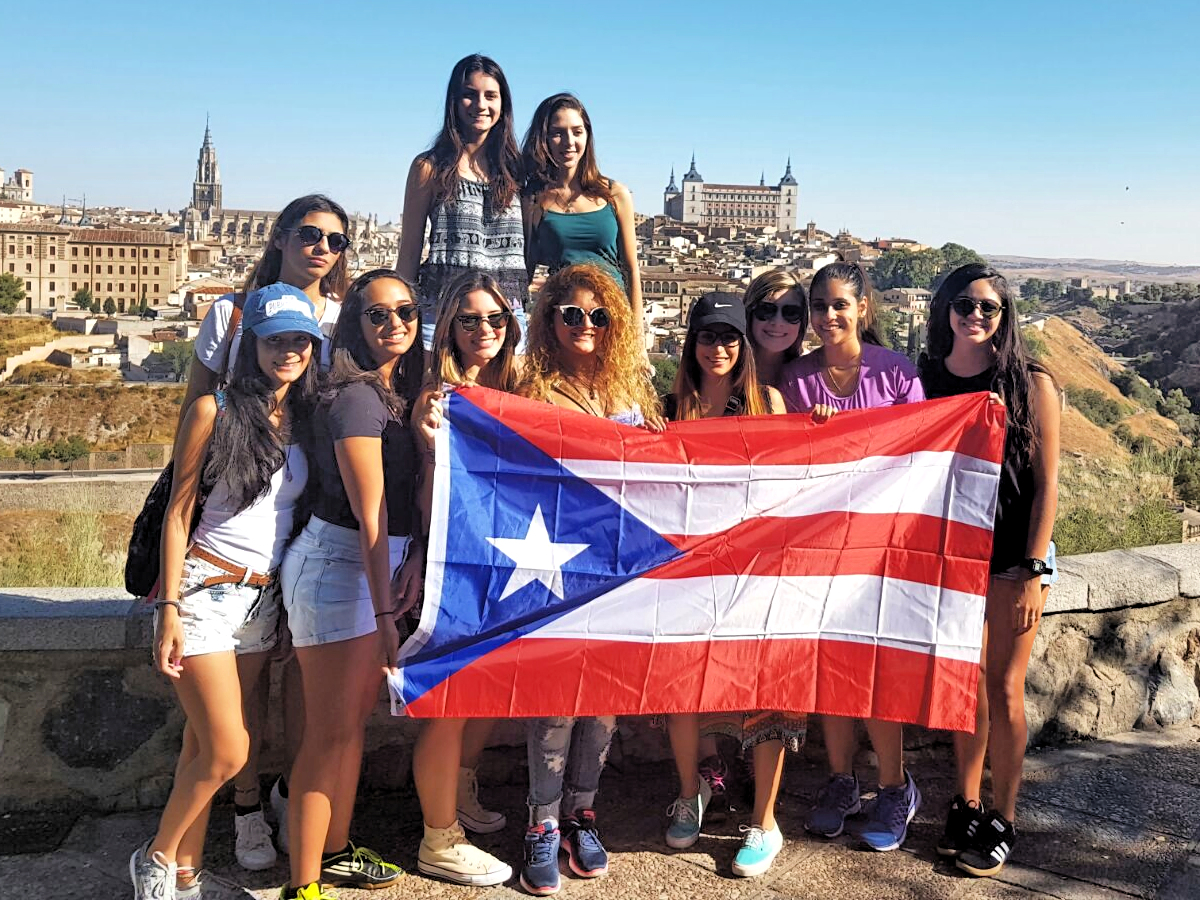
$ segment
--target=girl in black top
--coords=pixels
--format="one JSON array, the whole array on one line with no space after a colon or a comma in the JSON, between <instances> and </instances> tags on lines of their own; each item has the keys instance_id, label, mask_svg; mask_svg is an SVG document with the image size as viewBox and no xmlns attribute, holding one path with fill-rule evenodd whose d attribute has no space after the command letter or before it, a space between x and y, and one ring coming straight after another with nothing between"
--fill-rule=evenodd
<instances>
[{"instance_id":1,"label":"girl in black top","mask_svg":"<svg viewBox=\"0 0 1200 900\"><path fill-rule=\"evenodd\" d=\"M1024 345L1010 289L1002 274L984 264L967 264L948 275L933 299L928 328L928 351L919 362L926 396L934 398L984 390L993 392L1007 409L1008 427L999 492L987 603L975 734L955 733L958 793L952 803L939 853L958 858L957 867L980 877L998 872L1013 849L1015 805L1027 739L1024 700L1025 675L1052 574L1053 558L1052 531L1057 501L1060 405L1056 383L1044 367L1030 359ZM985 754L990 752L994 808L986 813L979 798Z\"/></svg>"}]
</instances>

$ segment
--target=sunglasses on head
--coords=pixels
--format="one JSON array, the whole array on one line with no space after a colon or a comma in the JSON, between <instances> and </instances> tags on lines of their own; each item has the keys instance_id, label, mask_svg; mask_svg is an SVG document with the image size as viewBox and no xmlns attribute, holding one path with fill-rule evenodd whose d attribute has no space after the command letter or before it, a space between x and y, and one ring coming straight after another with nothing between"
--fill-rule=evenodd
<instances>
[{"instance_id":1,"label":"sunglasses on head","mask_svg":"<svg viewBox=\"0 0 1200 900\"><path fill-rule=\"evenodd\" d=\"M462 314L455 317L462 330L467 333L475 332L481 325L485 320L494 332L506 327L511 318L511 313L507 311L499 311L484 316L477 314Z\"/></svg>"},{"instance_id":2,"label":"sunglasses on head","mask_svg":"<svg viewBox=\"0 0 1200 900\"><path fill-rule=\"evenodd\" d=\"M585 318L594 328L607 328L611 323L611 316L605 308L597 307L589 312L578 306L572 305L563 305L558 307L564 323L569 327L578 327L584 324Z\"/></svg>"},{"instance_id":3,"label":"sunglasses on head","mask_svg":"<svg viewBox=\"0 0 1200 900\"><path fill-rule=\"evenodd\" d=\"M755 305L752 311L752 315L757 321L764 322L772 321L777 315L782 314L783 320L789 324L800 324L803 320L805 311L802 306L794 304L787 304L781 305L768 301L764 301Z\"/></svg>"},{"instance_id":4,"label":"sunglasses on head","mask_svg":"<svg viewBox=\"0 0 1200 900\"><path fill-rule=\"evenodd\" d=\"M738 346L742 338L741 334L733 330L716 331L704 329L696 331L696 343L705 346L711 346L719 344L726 347Z\"/></svg>"},{"instance_id":5,"label":"sunglasses on head","mask_svg":"<svg viewBox=\"0 0 1200 900\"><path fill-rule=\"evenodd\" d=\"M419 310L415 304L407 304L393 308L382 306L373 306L367 309L363 313L371 324L376 327L380 327L388 323L393 316L397 318L404 323L410 323L418 316Z\"/></svg>"},{"instance_id":6,"label":"sunglasses on head","mask_svg":"<svg viewBox=\"0 0 1200 900\"><path fill-rule=\"evenodd\" d=\"M999 315L1004 306L988 300L976 300L961 295L950 302L950 307L962 317L969 317L977 307L983 318L990 320Z\"/></svg>"},{"instance_id":7,"label":"sunglasses on head","mask_svg":"<svg viewBox=\"0 0 1200 900\"><path fill-rule=\"evenodd\" d=\"M297 227L294 231L303 246L313 246L319 244L323 238L327 239L329 250L334 253L342 253L350 244L349 238L344 233L336 232L324 233L316 225L304 225Z\"/></svg>"}]
</instances>

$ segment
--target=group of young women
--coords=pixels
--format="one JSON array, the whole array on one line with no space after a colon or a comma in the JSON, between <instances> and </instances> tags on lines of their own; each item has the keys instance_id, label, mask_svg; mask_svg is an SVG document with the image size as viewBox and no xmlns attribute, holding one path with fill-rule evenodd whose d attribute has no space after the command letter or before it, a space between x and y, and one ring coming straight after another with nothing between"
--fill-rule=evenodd
<instances>
[{"instance_id":1,"label":"group of young women","mask_svg":"<svg viewBox=\"0 0 1200 900\"><path fill-rule=\"evenodd\" d=\"M285 703L289 774L271 790L291 873L282 898L326 899L325 886L382 887L403 876L399 867L350 839L366 720L376 705L384 671L395 667L405 614L419 598L429 524L433 440L443 416L442 384L481 385L660 432L669 420L805 412L818 422L847 411L983 390L1007 406L1009 426L998 507L976 732L956 737L959 785L938 850L975 875L998 872L1015 844L1013 822L1025 742L1023 678L1052 570L1059 412L1053 380L1025 354L1008 284L989 267L965 266L946 277L932 304L928 352L917 368L874 336L869 282L859 266L837 263L820 270L807 289L791 272L769 272L752 281L744 295L708 295L693 306L674 390L659 398L647 375L629 193L597 172L588 115L571 95L556 95L539 105L521 158L516 149L508 87L497 64L477 55L457 64L448 87L443 132L411 169L398 269L373 269L348 282L348 219L339 204L317 194L299 198L282 211L244 293L221 299L205 321L175 447L172 495L164 524L154 643L155 665L173 680L187 722L173 789L156 832L129 860L136 898L197 897L209 808L220 785L234 778L239 863L268 868L276 855L258 797L257 755L267 660L294 652L293 703ZM804 714L755 709L735 714L675 714L666 723L681 784L665 833L669 847L689 847L722 798L729 770L716 738L733 736L752 761L755 802L732 870L743 877L765 873L783 844L775 813L785 750L799 751L807 732ZM605 716L528 720L529 796L520 883L533 895L560 889L559 851L582 879L605 873L609 859L597 832L596 797L616 718ZM490 720L434 719L423 724L412 765L425 827L416 865L426 875L483 886L509 880L512 868L469 842L464 833L501 831L507 820L479 803L474 767L491 730ZM899 847L922 798L903 761L901 726L871 719L865 724L878 758L878 791L860 838L877 851ZM831 775L805 822L808 831L832 838L860 808L854 721L822 717ZM994 801L986 811L980 795L984 755L990 748ZM801 344L810 322L821 347L804 355ZM420 262L425 219L430 223L428 257ZM530 286L531 275L543 263L552 274Z\"/></svg>"}]
</instances>

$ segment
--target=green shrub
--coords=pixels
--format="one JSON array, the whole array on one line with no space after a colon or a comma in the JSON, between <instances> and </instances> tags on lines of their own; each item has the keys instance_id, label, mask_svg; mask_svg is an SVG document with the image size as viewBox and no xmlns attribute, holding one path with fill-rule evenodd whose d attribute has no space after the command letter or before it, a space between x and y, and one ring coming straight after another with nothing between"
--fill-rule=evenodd
<instances>
[{"instance_id":1,"label":"green shrub","mask_svg":"<svg viewBox=\"0 0 1200 900\"><path fill-rule=\"evenodd\" d=\"M1130 512L1119 512L1107 515L1091 508L1078 508L1059 518L1055 523L1054 538L1059 555L1069 555L1169 543L1179 543L1181 539L1180 517L1161 499L1143 501Z\"/></svg>"},{"instance_id":2,"label":"green shrub","mask_svg":"<svg viewBox=\"0 0 1200 900\"><path fill-rule=\"evenodd\" d=\"M1081 390L1068 387L1066 393L1068 401L1087 418L1095 424L1104 427L1114 424L1124 416L1125 412L1121 404L1098 391L1093 389L1085 389Z\"/></svg>"}]
</instances>

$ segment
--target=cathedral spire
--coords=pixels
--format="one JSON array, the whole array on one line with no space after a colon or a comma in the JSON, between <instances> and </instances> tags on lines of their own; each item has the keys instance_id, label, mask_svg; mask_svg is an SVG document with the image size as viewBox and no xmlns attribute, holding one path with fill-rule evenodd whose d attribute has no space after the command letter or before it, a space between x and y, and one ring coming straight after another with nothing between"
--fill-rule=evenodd
<instances>
[{"instance_id":1,"label":"cathedral spire","mask_svg":"<svg viewBox=\"0 0 1200 900\"><path fill-rule=\"evenodd\" d=\"M787 161L785 174L779 184L793 186L798 184L792 173L792 166L789 154Z\"/></svg>"},{"instance_id":2,"label":"cathedral spire","mask_svg":"<svg viewBox=\"0 0 1200 900\"><path fill-rule=\"evenodd\" d=\"M206 112L206 126L204 136L198 157L196 172L193 184L192 208L201 212L211 209L221 210L222 206L222 191L216 151L211 138L210 117Z\"/></svg>"},{"instance_id":3,"label":"cathedral spire","mask_svg":"<svg viewBox=\"0 0 1200 900\"><path fill-rule=\"evenodd\" d=\"M683 180L685 182L703 182L703 178L696 168L695 155L693 151L691 159L691 164L688 172L684 175Z\"/></svg>"},{"instance_id":4,"label":"cathedral spire","mask_svg":"<svg viewBox=\"0 0 1200 900\"><path fill-rule=\"evenodd\" d=\"M667 192L678 193L678 188L676 182L676 177L674 168L672 164L669 183L665 190Z\"/></svg>"}]
</instances>

